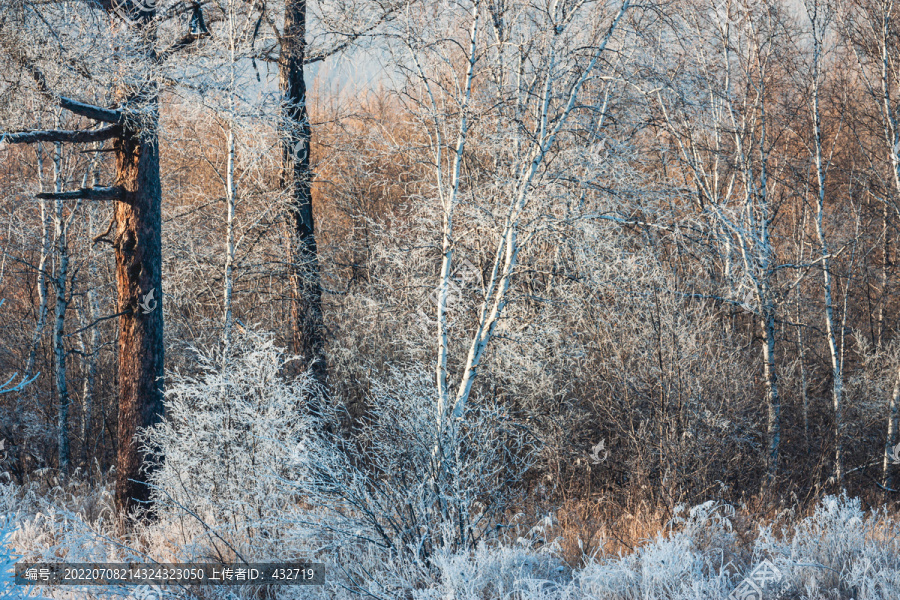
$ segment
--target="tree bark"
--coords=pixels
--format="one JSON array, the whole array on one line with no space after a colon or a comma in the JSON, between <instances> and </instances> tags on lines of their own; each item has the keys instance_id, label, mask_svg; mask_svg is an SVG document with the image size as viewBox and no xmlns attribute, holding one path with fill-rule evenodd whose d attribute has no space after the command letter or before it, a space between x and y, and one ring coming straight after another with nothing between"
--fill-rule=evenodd
<instances>
[{"instance_id":1,"label":"tree bark","mask_svg":"<svg viewBox=\"0 0 900 600\"><path fill-rule=\"evenodd\" d=\"M98 371L98 366L96 354L99 341L98 330L96 326L90 328L88 342L84 340L84 332L79 333L79 339L82 353L86 356L87 365L82 388L82 409L81 426L82 436L81 459L86 468L90 465L92 456L91 449L92 442L91 437L95 387ZM92 289L88 289L85 296L83 309L79 311L81 319L81 328L93 322L99 313L97 303L96 292ZM96 280L96 266L93 260L89 266L92 282Z\"/></svg>"},{"instance_id":2,"label":"tree bark","mask_svg":"<svg viewBox=\"0 0 900 600\"><path fill-rule=\"evenodd\" d=\"M887 202L883 203L882 225L882 233L881 248L882 262L880 272L881 295L879 299L879 303L877 321L878 346L882 347L884 343L885 333L885 305L888 300L888 281L889 255L889 245L890 241L889 230L889 206Z\"/></svg>"},{"instance_id":3,"label":"tree bark","mask_svg":"<svg viewBox=\"0 0 900 600\"><path fill-rule=\"evenodd\" d=\"M164 357L161 299L161 202L158 147L155 134L142 141L138 132L133 132L131 136L118 140L116 146L118 184L125 188L129 202L116 204L117 235L114 242L119 312L128 312L119 317L119 396L116 502L119 509L128 510L149 499L149 489L145 484L147 474L143 468L146 458L134 440L138 429L158 423L163 413L162 392L163 361Z\"/></svg>"},{"instance_id":4,"label":"tree bark","mask_svg":"<svg viewBox=\"0 0 900 600\"><path fill-rule=\"evenodd\" d=\"M231 341L231 332L233 324L233 289L235 246L235 205L236 199L234 179L235 146L233 122L229 122L227 137L228 152L227 163L226 190L226 250L223 291L224 317L223 337L226 357Z\"/></svg>"},{"instance_id":5,"label":"tree bark","mask_svg":"<svg viewBox=\"0 0 900 600\"><path fill-rule=\"evenodd\" d=\"M816 233L820 244L820 262L823 278L823 291L825 302L825 325L832 370L832 399L834 414L834 427L833 431L835 443L834 466L834 480L840 484L844 478L843 459L843 375L842 350L838 346L833 305L833 290L831 272L831 263L824 225L824 212L827 168L824 156L819 95L821 74L820 69L822 49L822 37L825 32L821 30L818 16L819 4L815 3L810 16L813 27L813 82L812 95L814 150L817 190Z\"/></svg>"},{"instance_id":6,"label":"tree bark","mask_svg":"<svg viewBox=\"0 0 900 600\"><path fill-rule=\"evenodd\" d=\"M236 199L235 167L236 155L235 128L235 94L237 90L237 78L235 66L237 61L236 50L236 39L234 5L233 1L228 4L229 81L229 91L228 110L226 187L225 191L226 201L226 250L223 293L224 315L223 337L224 343L223 361L227 362L230 347L233 322L233 284L235 253L235 221Z\"/></svg>"},{"instance_id":7,"label":"tree bark","mask_svg":"<svg viewBox=\"0 0 900 600\"><path fill-rule=\"evenodd\" d=\"M40 69L19 56L23 68L31 74L41 93L64 109L84 117L122 127L113 144L116 164L116 181L114 186L38 194L38 199L71 200L114 200L117 229L114 242L119 316L118 370L119 388L115 503L123 515L145 506L150 496L147 480L149 466L156 463L142 451L136 439L138 431L159 422L163 414L162 383L164 360L161 273L161 196L158 133L159 107L158 84L154 78L136 85L121 84L115 93L121 107L141 107L134 114L138 119L126 119L125 111L90 105L53 93ZM157 63L155 9L128 2L118 6L127 10L143 46L143 58L151 64ZM114 131L106 128L102 134L72 135L68 132L39 132L34 137L25 132L9 139L12 144L45 140L80 142L106 140ZM97 4L110 12L113 6L107 2Z\"/></svg>"},{"instance_id":8,"label":"tree bark","mask_svg":"<svg viewBox=\"0 0 900 600\"><path fill-rule=\"evenodd\" d=\"M285 15L279 60L280 85L282 94L282 187L288 193L289 211L289 270L291 293L292 348L295 353L301 356L317 380L324 385L327 373L324 353L325 342L322 309L322 294L314 226L311 189L310 154L311 131L307 107L307 92L304 77L306 18L306 0L285 0Z\"/></svg>"},{"instance_id":9,"label":"tree bark","mask_svg":"<svg viewBox=\"0 0 900 600\"><path fill-rule=\"evenodd\" d=\"M145 121L138 126L127 121L122 136L114 142L117 178L116 185L124 190L124 199L115 205L116 235L114 241L118 298L119 326L119 353L118 362L119 392L116 475L116 506L125 513L141 508L149 500L150 490L146 483L151 459L140 448L135 438L139 430L159 422L163 414L162 382L164 363L162 296L161 281L161 195L158 132L158 87L154 82L139 90L120 90L121 102L144 106ZM141 25L145 30L147 60L155 60L153 12L144 12Z\"/></svg>"}]
</instances>

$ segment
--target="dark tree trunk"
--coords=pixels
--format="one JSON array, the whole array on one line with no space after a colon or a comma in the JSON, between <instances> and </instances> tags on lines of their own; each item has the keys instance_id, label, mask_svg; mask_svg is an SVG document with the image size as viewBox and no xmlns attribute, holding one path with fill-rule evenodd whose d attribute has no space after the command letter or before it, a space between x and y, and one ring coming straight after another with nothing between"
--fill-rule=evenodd
<instances>
[{"instance_id":1,"label":"dark tree trunk","mask_svg":"<svg viewBox=\"0 0 900 600\"><path fill-rule=\"evenodd\" d=\"M322 294L313 218L310 164L310 146L311 132L307 108L307 93L304 76L306 17L306 0L285 0L285 21L279 61L280 84L283 98L282 130L283 158L282 185L289 196L290 210L289 222L292 346L295 353L302 356L307 366L311 366L317 380L324 384L327 372L324 354L324 330L322 312Z\"/></svg>"},{"instance_id":2,"label":"dark tree trunk","mask_svg":"<svg viewBox=\"0 0 900 600\"><path fill-rule=\"evenodd\" d=\"M148 472L148 458L134 439L138 430L159 422L163 413L162 391L164 360L161 272L161 195L158 132L158 88L150 83L145 89L122 91L123 100L142 106L150 117L135 128L126 123L123 135L114 142L118 186L124 189L124 199L115 205L116 236L114 241L119 312L124 313L119 319L119 380L118 441L116 476L116 505L124 511L145 507L150 491L146 484ZM152 35L147 35L148 60L155 60ZM145 13L147 27L152 27L152 13Z\"/></svg>"}]
</instances>

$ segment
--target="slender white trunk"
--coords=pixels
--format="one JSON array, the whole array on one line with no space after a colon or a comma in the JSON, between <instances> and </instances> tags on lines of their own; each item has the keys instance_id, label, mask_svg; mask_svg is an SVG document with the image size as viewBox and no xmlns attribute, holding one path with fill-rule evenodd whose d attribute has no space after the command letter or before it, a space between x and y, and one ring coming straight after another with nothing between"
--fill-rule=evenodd
<instances>
[{"instance_id":1,"label":"slender white trunk","mask_svg":"<svg viewBox=\"0 0 900 600\"><path fill-rule=\"evenodd\" d=\"M887 432L883 458L883 467L882 482L885 488L893 488L893 477L891 471L893 449L897 441L898 419L898 412L900 412L900 367L898 367L892 394L890 400L888 415Z\"/></svg>"},{"instance_id":2,"label":"slender white trunk","mask_svg":"<svg viewBox=\"0 0 900 600\"><path fill-rule=\"evenodd\" d=\"M538 127L534 134L534 148L523 165L495 255L493 268L486 287L485 296L480 309L478 325L470 343L468 354L454 402L452 413L454 419L462 418L483 356L505 307L509 300L508 294L517 261L520 246L518 238L519 219L529 200L532 183L547 153L553 146L560 131L566 124L585 82L591 73L614 33L622 17L629 8L629 1L625 0L610 25L604 37L593 52L590 62L576 81L565 91L566 103L553 124L550 105L555 75L548 69L543 89ZM551 48L549 63L553 65L555 58Z\"/></svg>"},{"instance_id":3,"label":"slender white trunk","mask_svg":"<svg viewBox=\"0 0 900 600\"><path fill-rule=\"evenodd\" d=\"M82 438L81 459L86 466L90 464L91 454L91 438L94 396L98 367L96 354L99 344L99 332L96 326L91 326L100 313L96 290L94 286L98 279L97 263L94 256L90 256L88 262L89 282L79 314L80 327L79 340L80 349L87 363L82 386L82 405L81 426ZM94 234L95 208L91 206L88 215L88 239L93 239ZM92 171L92 188L97 186L97 173L95 167ZM90 329L85 331L85 326Z\"/></svg>"},{"instance_id":4,"label":"slender white trunk","mask_svg":"<svg viewBox=\"0 0 900 600\"><path fill-rule=\"evenodd\" d=\"M882 226L882 235L881 246L882 262L880 276L880 282L881 292L879 303L877 321L877 338L878 346L882 347L884 343L885 329L885 313L884 309L887 301L888 284L889 252L889 207L887 202L883 203Z\"/></svg>"},{"instance_id":5,"label":"slender white trunk","mask_svg":"<svg viewBox=\"0 0 900 600\"><path fill-rule=\"evenodd\" d=\"M233 125L230 121L227 137L228 146L226 196L227 207L226 230L226 249L224 283L224 342L227 349L230 344L233 316L232 306L233 302L233 278L235 251L235 232L234 228L235 214L235 198L234 175L235 148Z\"/></svg>"},{"instance_id":6,"label":"slender white trunk","mask_svg":"<svg viewBox=\"0 0 900 600\"><path fill-rule=\"evenodd\" d=\"M435 161L436 187L443 207L442 228L442 257L437 302L437 349L438 353L435 375L438 394L436 416L438 423L443 426L449 404L449 386L447 378L449 351L449 340L446 308L450 293L452 268L453 238L453 215L461 185L460 175L468 134L468 111L475 71L477 40L481 3L476 1L472 6L471 14L472 22L469 33L469 44L463 97L460 107L460 120L452 163L449 189L443 190L443 160L442 156L443 138L439 116L441 112L424 69L419 61L417 50L409 45L411 57L425 88L435 119Z\"/></svg>"},{"instance_id":7,"label":"slender white trunk","mask_svg":"<svg viewBox=\"0 0 900 600\"><path fill-rule=\"evenodd\" d=\"M227 352L230 345L233 320L233 276L235 252L235 233L234 229L236 194L234 172L235 174L235 107L236 79L235 66L236 56L235 39L234 6L231 2L229 6L230 48L230 71L229 108L227 138L226 194L226 252L224 274L224 296L223 300L224 316L223 338L227 357Z\"/></svg>"},{"instance_id":8,"label":"slender white trunk","mask_svg":"<svg viewBox=\"0 0 900 600\"><path fill-rule=\"evenodd\" d=\"M46 200L40 199L41 219L41 248L37 274L39 303L36 322L32 337L29 355L26 365L24 376L25 381L30 379L34 372L37 350L48 315L48 279L46 269L51 246L50 227L50 220ZM43 151L39 145L36 149L39 191L44 193Z\"/></svg>"},{"instance_id":9,"label":"slender white trunk","mask_svg":"<svg viewBox=\"0 0 900 600\"><path fill-rule=\"evenodd\" d=\"M805 342L803 333L804 321L801 298L800 280L803 274L799 274L795 285L796 297L795 310L796 314L800 377L800 390L802 402L804 437L805 450L807 455L810 453L811 447L809 435L809 409L808 384L805 363ZM803 263L805 255L806 211L804 206L802 212L800 228L798 234L800 240L799 263Z\"/></svg>"},{"instance_id":10,"label":"slender white trunk","mask_svg":"<svg viewBox=\"0 0 900 600\"><path fill-rule=\"evenodd\" d=\"M900 198L900 145L900 141L891 94L891 86L889 74L890 68L890 61L888 53L889 36L888 31L889 23L887 13L883 13L879 41L881 52L881 73L882 113L885 141L891 165L894 185L894 199ZM896 444L898 401L900 397L900 370L898 370L897 380L890 400L883 468L884 485L888 488L891 481L890 464L887 453Z\"/></svg>"},{"instance_id":11,"label":"slender white trunk","mask_svg":"<svg viewBox=\"0 0 900 600\"><path fill-rule=\"evenodd\" d=\"M89 328L89 332L80 332L79 337L80 348L87 362L85 375L82 386L82 407L81 424L82 440L81 457L82 461L86 466L91 460L91 440L94 394L98 368L96 354L99 342L98 328L94 326ZM84 306L80 313L80 319L81 327L86 327L94 321L99 313L95 291L89 287L86 293ZM96 281L97 268L92 260L89 269L92 282Z\"/></svg>"},{"instance_id":12,"label":"slender white trunk","mask_svg":"<svg viewBox=\"0 0 900 600\"><path fill-rule=\"evenodd\" d=\"M842 410L843 374L841 357L836 338L833 302L830 255L824 228L824 208L826 192L825 181L827 168L823 154L822 141L820 104L819 98L822 33L819 29L818 17L814 11L812 15L813 29L813 95L812 99L815 161L817 182L817 200L816 229L821 251L820 262L823 278L823 291L825 299L825 326L832 371L832 400L834 415L834 428L833 432L835 445L834 464L834 480L839 483L843 480L843 423ZM814 10L819 7L816 3Z\"/></svg>"},{"instance_id":13,"label":"slender white trunk","mask_svg":"<svg viewBox=\"0 0 900 600\"><path fill-rule=\"evenodd\" d=\"M761 323L763 336L763 351L764 373L766 386L768 446L767 463L768 481L772 481L777 473L780 450L781 420L781 409L776 367L775 310L774 303L767 298L762 307Z\"/></svg>"},{"instance_id":14,"label":"slender white trunk","mask_svg":"<svg viewBox=\"0 0 900 600\"><path fill-rule=\"evenodd\" d=\"M99 346L99 329L95 326L91 326L89 336L89 346L82 350L87 354L88 366L87 374L84 380L82 426L83 438L82 459L87 466L92 456L90 444L92 428L93 406L95 387L98 369L97 353ZM97 293L93 286L98 280L98 270L97 261L92 258L89 263L90 283L86 295L87 325L93 324L100 314L100 309ZM91 187L97 187L99 175L98 168L98 155L95 155L91 171ZM92 240L94 236L94 221L95 211L93 207L89 214L89 224L88 231Z\"/></svg>"},{"instance_id":15,"label":"slender white trunk","mask_svg":"<svg viewBox=\"0 0 900 600\"><path fill-rule=\"evenodd\" d=\"M760 132L758 145L759 163L759 179L758 183L753 180L751 175L752 188L758 188L754 193L758 196L760 243L762 288L764 301L761 301L764 332L764 370L766 380L769 446L768 451L768 480L772 482L777 474L780 454L781 420L781 407L776 364L776 349L775 328L776 306L774 291L771 287L774 280L772 265L774 250L770 239L771 213L768 201L768 160L770 151L767 147L766 75L764 65L758 58L760 53L756 52L759 94L758 99L759 106ZM751 208L751 225L753 212Z\"/></svg>"}]
</instances>

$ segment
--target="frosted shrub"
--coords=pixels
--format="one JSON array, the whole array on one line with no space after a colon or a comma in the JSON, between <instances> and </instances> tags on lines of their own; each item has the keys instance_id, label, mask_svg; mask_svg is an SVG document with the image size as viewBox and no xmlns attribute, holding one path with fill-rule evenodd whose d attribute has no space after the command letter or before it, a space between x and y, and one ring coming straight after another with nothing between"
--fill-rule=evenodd
<instances>
[{"instance_id":1,"label":"frosted shrub","mask_svg":"<svg viewBox=\"0 0 900 600\"><path fill-rule=\"evenodd\" d=\"M708 502L693 508L686 517L677 517L672 522L680 528L669 535L660 534L655 540L625 556L601 560L588 565L575 577L580 597L608 600L725 600L753 568L765 559L774 564L782 578L777 584L786 591L782 597L810 600L894 600L900 596L900 524L882 512L867 514L862 511L859 500L844 497L825 497L812 515L784 528L777 537L770 526L761 526L750 560L739 560L730 521L731 509Z\"/></svg>"},{"instance_id":2,"label":"frosted shrub","mask_svg":"<svg viewBox=\"0 0 900 600\"><path fill-rule=\"evenodd\" d=\"M755 555L769 558L790 580L792 588L812 600L826 599L885 600L900 598L900 524L880 511L870 514L864 513L859 498L849 498L844 494L840 496L826 496L811 516L805 518L776 538L769 527L762 528L755 547Z\"/></svg>"},{"instance_id":3,"label":"frosted shrub","mask_svg":"<svg viewBox=\"0 0 900 600\"><path fill-rule=\"evenodd\" d=\"M296 479L295 488L313 505L323 507L327 532L336 545L353 544L378 549L386 561L398 560L402 567L396 576L410 578L407 582L430 580L441 570L434 557L474 550L480 543L496 537L498 523L516 494L517 484L533 453L516 423L499 408L482 405L471 408L465 418L451 427L441 428L436 418L434 385L429 373L415 367L393 373L389 380L374 385L369 400L369 409L346 443L338 436L322 436L310 447L309 477ZM335 430L341 421L341 410L333 405L328 416Z\"/></svg>"},{"instance_id":4,"label":"frosted shrub","mask_svg":"<svg viewBox=\"0 0 900 600\"><path fill-rule=\"evenodd\" d=\"M296 489L282 483L297 478L304 462L300 459L310 427L306 405L314 392L312 380L305 376L291 382L284 379L281 373L287 359L268 335L248 334L238 337L227 354L197 352L199 375L170 374L166 395L166 418L145 434L146 447L155 454L166 457L151 476L155 506L162 526L177 534L186 559L208 556L219 558L289 558L282 533L272 519L297 505Z\"/></svg>"},{"instance_id":5,"label":"frosted shrub","mask_svg":"<svg viewBox=\"0 0 900 600\"><path fill-rule=\"evenodd\" d=\"M446 428L438 426L432 377L414 366L373 385L366 414L351 429L340 399L322 400L308 376L291 382L282 375L286 359L270 338L250 333L237 340L228 354L197 352L198 375L171 374L166 393L166 419L144 434L147 450L164 458L150 477L159 529L169 532L173 556L181 560L212 558L278 559L328 557L345 570L342 581L355 588L370 584L374 573L384 573L377 585L398 589L434 580L442 569L434 557L472 551L482 542L496 538L498 524L516 493L518 481L530 463L535 444L525 440L525 431L501 409L485 405L472 406L465 418ZM320 416L310 418L307 404L315 397ZM370 556L364 568L357 558Z\"/></svg>"},{"instance_id":6,"label":"frosted shrub","mask_svg":"<svg viewBox=\"0 0 900 600\"><path fill-rule=\"evenodd\" d=\"M16 597L13 595L18 591L14 583L14 577L15 565L17 557L12 551L9 545L11 540L10 539L15 528L15 523L11 515L6 515L0 517L0 599Z\"/></svg>"}]
</instances>

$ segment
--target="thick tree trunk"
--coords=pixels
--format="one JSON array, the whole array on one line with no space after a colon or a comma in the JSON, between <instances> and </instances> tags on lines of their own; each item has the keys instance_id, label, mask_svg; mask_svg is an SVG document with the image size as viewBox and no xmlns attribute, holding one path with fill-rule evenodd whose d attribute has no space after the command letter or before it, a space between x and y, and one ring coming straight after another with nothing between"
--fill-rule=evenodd
<instances>
[{"instance_id":1,"label":"thick tree trunk","mask_svg":"<svg viewBox=\"0 0 900 600\"><path fill-rule=\"evenodd\" d=\"M163 335L163 320L161 302L161 199L158 146L155 134L142 140L136 132L115 142L118 184L125 189L125 201L116 204L117 233L115 240L116 269L119 312L127 312L119 318L119 397L116 502L120 509L128 510L149 499L144 466L146 459L134 438L139 429L155 424L162 417Z\"/></svg>"},{"instance_id":2,"label":"thick tree trunk","mask_svg":"<svg viewBox=\"0 0 900 600\"><path fill-rule=\"evenodd\" d=\"M310 146L311 132L307 108L307 93L304 75L306 18L306 0L285 0L285 22L279 61L280 83L283 101L282 129L283 161L282 184L289 197L290 209L289 228L292 337L293 350L302 357L320 383L324 383L327 372L324 354L324 330L322 312L322 294L313 218L310 164Z\"/></svg>"},{"instance_id":3,"label":"thick tree trunk","mask_svg":"<svg viewBox=\"0 0 900 600\"><path fill-rule=\"evenodd\" d=\"M163 413L162 381L164 364L162 292L161 283L161 196L158 133L158 88L152 83L140 90L123 90L123 99L143 107L145 116L138 129L126 123L123 134L114 144L116 161L117 185L124 189L124 199L115 206L117 229L114 243L119 312L126 313L119 317L119 365L118 450L116 472L116 504L119 509L128 512L149 500L149 489L146 485L148 457L141 451L135 437L139 430L159 422ZM146 37L148 60L154 60L153 51L154 36L150 30ZM146 28L152 28L153 13L144 13Z\"/></svg>"}]
</instances>

